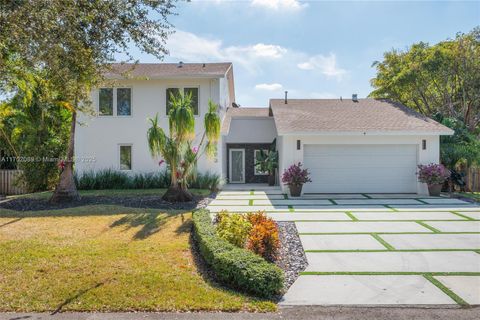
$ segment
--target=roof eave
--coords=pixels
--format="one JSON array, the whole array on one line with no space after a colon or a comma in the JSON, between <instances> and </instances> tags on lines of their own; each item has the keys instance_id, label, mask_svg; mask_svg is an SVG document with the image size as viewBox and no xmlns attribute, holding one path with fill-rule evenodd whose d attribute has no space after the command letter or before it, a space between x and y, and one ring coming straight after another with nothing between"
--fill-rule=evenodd
<instances>
[{"instance_id":1,"label":"roof eave","mask_svg":"<svg viewBox=\"0 0 480 320\"><path fill-rule=\"evenodd\" d=\"M278 135L286 136L299 135L304 135L308 136L317 135L343 135L352 136L365 135L376 136L385 135L389 136L408 135L430 136L449 135L453 135L454 131L453 130L425 131L403 130L390 131L382 130L369 130L361 131L353 130L351 131L318 131L310 132L306 131L290 132L283 132L279 131Z\"/></svg>"}]
</instances>

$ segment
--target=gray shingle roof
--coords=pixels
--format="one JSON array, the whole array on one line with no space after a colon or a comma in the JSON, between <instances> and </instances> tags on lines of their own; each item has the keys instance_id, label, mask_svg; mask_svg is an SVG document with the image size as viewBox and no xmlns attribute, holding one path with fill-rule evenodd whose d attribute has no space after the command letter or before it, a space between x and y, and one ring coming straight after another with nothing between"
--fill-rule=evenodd
<instances>
[{"instance_id":1,"label":"gray shingle roof","mask_svg":"<svg viewBox=\"0 0 480 320\"><path fill-rule=\"evenodd\" d=\"M357 103L349 99L289 99L286 105L283 99L271 99L270 104L277 128L278 134L301 133L356 132L407 132L451 134L451 130L435 121L412 110L403 105L386 100L372 99L359 99Z\"/></svg>"},{"instance_id":2,"label":"gray shingle roof","mask_svg":"<svg viewBox=\"0 0 480 320\"><path fill-rule=\"evenodd\" d=\"M180 68L178 63L140 63L136 64L128 63L123 64L117 63L111 65L112 70L105 73L105 77L111 79L116 79L123 78L125 73L126 73L128 77L139 78L137 77L151 78L180 77L184 76L193 77L223 77L232 65L229 61L224 63L183 63Z\"/></svg>"},{"instance_id":3,"label":"gray shingle roof","mask_svg":"<svg viewBox=\"0 0 480 320\"><path fill-rule=\"evenodd\" d=\"M230 129L231 119L234 118L239 118L262 117L269 117L269 108L242 107L238 108L234 108L230 107L232 108L228 108L226 114L222 123L221 134L228 134Z\"/></svg>"}]
</instances>

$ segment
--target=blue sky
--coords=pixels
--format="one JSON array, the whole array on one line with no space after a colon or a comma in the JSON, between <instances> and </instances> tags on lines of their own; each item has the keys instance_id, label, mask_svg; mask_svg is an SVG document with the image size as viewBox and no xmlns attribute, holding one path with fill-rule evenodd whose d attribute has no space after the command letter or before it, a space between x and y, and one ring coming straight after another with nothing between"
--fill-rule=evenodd
<instances>
[{"instance_id":1,"label":"blue sky","mask_svg":"<svg viewBox=\"0 0 480 320\"><path fill-rule=\"evenodd\" d=\"M230 61L234 63L237 102L243 106L267 106L269 98L283 97L283 91L288 90L290 98L327 98L348 97L357 92L361 98L367 96L371 90L369 80L376 74L371 65L375 60L381 60L384 52L393 48L404 49L413 43L421 41L432 43L454 37L457 32L468 32L480 23L480 1L462 2L393 2L389 1L375 2L339 2L280 0L245 0L241 1L215 0L194 0L189 3L180 3L177 8L178 16L172 17L171 22L175 25L176 33L171 36L167 45L170 51L165 61L203 62ZM133 51L136 57L142 62L156 62L156 58Z\"/></svg>"}]
</instances>

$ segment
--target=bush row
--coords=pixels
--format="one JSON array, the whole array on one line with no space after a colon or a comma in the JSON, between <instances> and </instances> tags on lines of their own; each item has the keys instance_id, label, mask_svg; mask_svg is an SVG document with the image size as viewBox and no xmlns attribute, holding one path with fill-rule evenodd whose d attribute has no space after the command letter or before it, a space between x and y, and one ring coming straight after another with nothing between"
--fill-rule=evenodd
<instances>
[{"instance_id":1,"label":"bush row","mask_svg":"<svg viewBox=\"0 0 480 320\"><path fill-rule=\"evenodd\" d=\"M265 298L270 298L280 293L283 286L284 277L281 269L257 255L245 249L239 248L231 244L217 235L208 210L203 209L193 212L194 236L198 244L200 252L207 264L211 267L219 281L228 286L237 289Z\"/></svg>"},{"instance_id":2,"label":"bush row","mask_svg":"<svg viewBox=\"0 0 480 320\"><path fill-rule=\"evenodd\" d=\"M168 188L170 184L170 173L166 171L146 173L140 173L130 174L121 171L110 169L103 170L86 172L78 176L75 176L76 185L79 190L121 189L143 189L164 188ZM192 188L215 190L217 189L221 181L219 175L208 172L204 174L198 174L196 180L189 185Z\"/></svg>"}]
</instances>

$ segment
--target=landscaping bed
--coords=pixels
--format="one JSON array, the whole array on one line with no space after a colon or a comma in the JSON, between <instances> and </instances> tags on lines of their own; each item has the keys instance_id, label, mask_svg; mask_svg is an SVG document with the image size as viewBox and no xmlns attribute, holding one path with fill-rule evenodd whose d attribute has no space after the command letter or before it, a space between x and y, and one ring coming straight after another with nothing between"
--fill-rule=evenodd
<instances>
[{"instance_id":1,"label":"landscaping bed","mask_svg":"<svg viewBox=\"0 0 480 320\"><path fill-rule=\"evenodd\" d=\"M148 189L144 190L100 190L80 191L81 196L81 200L65 203L52 204L48 201L52 192L47 192L23 196L11 197L6 201L0 203L0 209L4 209L16 211L34 211L51 210L80 207L90 205L117 205L134 208L151 208L173 210L191 210L197 208L206 206L209 200L210 191L201 189L191 191L194 195L194 200L189 202L177 203L173 203L162 200L161 197L165 189Z\"/></svg>"}]
</instances>

